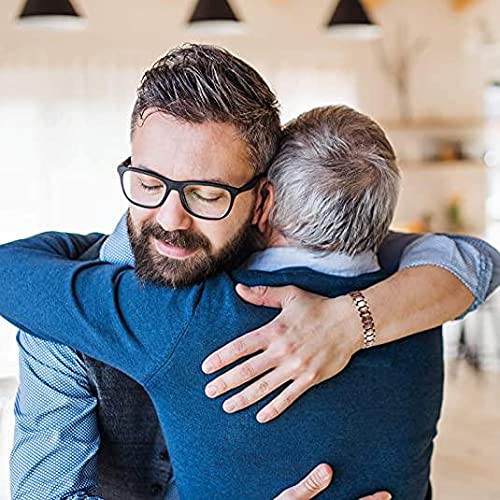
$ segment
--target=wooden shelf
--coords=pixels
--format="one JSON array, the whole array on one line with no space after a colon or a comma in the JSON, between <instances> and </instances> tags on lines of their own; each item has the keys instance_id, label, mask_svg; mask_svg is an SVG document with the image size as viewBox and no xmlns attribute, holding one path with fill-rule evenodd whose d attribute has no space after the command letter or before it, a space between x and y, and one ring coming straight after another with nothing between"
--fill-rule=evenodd
<instances>
[{"instance_id":1,"label":"wooden shelf","mask_svg":"<svg viewBox=\"0 0 500 500\"><path fill-rule=\"evenodd\" d=\"M381 125L387 132L431 132L452 131L475 132L482 132L486 126L488 126L492 120L488 120L481 118L466 117L449 120L451 119L431 118L414 120L409 122L391 121L381 121Z\"/></svg>"},{"instance_id":2,"label":"wooden shelf","mask_svg":"<svg viewBox=\"0 0 500 500\"><path fill-rule=\"evenodd\" d=\"M479 159L470 159L466 160L444 161L409 160L400 160L399 165L402 170L415 169L426 169L430 168L435 169L439 168L446 169L463 168L480 169L484 169L485 165L483 161Z\"/></svg>"}]
</instances>

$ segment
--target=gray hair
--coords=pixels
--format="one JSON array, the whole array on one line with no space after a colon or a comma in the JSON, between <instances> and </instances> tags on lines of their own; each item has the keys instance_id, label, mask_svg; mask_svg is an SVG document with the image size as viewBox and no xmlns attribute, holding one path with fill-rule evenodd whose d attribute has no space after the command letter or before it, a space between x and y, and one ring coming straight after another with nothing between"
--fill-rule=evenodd
<instances>
[{"instance_id":1,"label":"gray hair","mask_svg":"<svg viewBox=\"0 0 500 500\"><path fill-rule=\"evenodd\" d=\"M239 131L247 146L249 159L258 174L264 172L277 151L281 130L278 101L275 95L256 70L242 60L222 48L209 45L187 44L171 50L154 64L144 75L137 91L137 96L131 119L131 130L132 134L147 110L153 108L182 120L192 123L216 122L233 124Z\"/></svg>"},{"instance_id":2,"label":"gray hair","mask_svg":"<svg viewBox=\"0 0 500 500\"><path fill-rule=\"evenodd\" d=\"M398 198L400 176L394 151L382 129L370 118L345 106L329 106L314 109L299 116L285 126L280 149L269 170L268 177L275 188L275 202L270 221L273 227L289 240L301 246L316 250L337 251L353 255L364 251L377 250L388 232Z\"/></svg>"}]
</instances>

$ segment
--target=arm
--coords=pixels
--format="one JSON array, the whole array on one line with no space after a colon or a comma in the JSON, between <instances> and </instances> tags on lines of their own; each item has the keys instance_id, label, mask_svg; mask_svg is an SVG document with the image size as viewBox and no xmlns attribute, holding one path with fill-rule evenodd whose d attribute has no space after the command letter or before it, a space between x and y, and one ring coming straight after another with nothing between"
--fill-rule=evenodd
<instances>
[{"instance_id":1,"label":"arm","mask_svg":"<svg viewBox=\"0 0 500 500\"><path fill-rule=\"evenodd\" d=\"M469 236L457 235L440 235L426 234L410 245L404 252L400 264L400 269L429 265L440 267L448 271L461 281L474 296L474 301L468 309L460 311L459 315L464 315L474 310L490 296L500 284L500 253L493 247L483 240Z\"/></svg>"},{"instance_id":2,"label":"arm","mask_svg":"<svg viewBox=\"0 0 500 500\"><path fill-rule=\"evenodd\" d=\"M18 336L20 359L20 382L15 407L15 427L14 446L11 455L11 491L13 500L61 499L74 500L99 500L94 494L97 488L97 452L100 440L95 410L96 400L90 389L84 364L75 352L64 346L44 341L20 332Z\"/></svg>"},{"instance_id":3,"label":"arm","mask_svg":"<svg viewBox=\"0 0 500 500\"><path fill-rule=\"evenodd\" d=\"M140 382L145 382L173 348L177 336L181 334L195 310L200 287L176 290L144 285L137 279L133 270L125 266L113 265L96 261L76 262L68 260L71 236L57 233L47 233L42 235L1 246L0 253L0 313L8 320L23 330L45 339L63 343L124 371ZM168 311L160 315L157 311Z\"/></svg>"},{"instance_id":4,"label":"arm","mask_svg":"<svg viewBox=\"0 0 500 500\"><path fill-rule=\"evenodd\" d=\"M242 337L221 348L206 359L202 367L206 373L212 373L249 354L254 356L210 382L205 389L208 397L216 397L262 375L258 380L224 402L223 409L231 413L252 405L286 382L293 381L281 393L257 414L258 422L268 422L280 414L308 389L335 375L345 368L354 353L362 347L362 334L359 318L350 298L346 296L328 299L291 287L276 288L260 287L249 288L238 285L238 294L253 304L284 308L282 313L269 324ZM397 235L392 234L391 241L396 258L403 252L402 265L406 267L388 279L364 291L376 322L377 344L391 342L438 325L457 317L473 304L475 298L480 301L492 290L491 282L495 263L492 256L500 257L494 249L489 253L468 243L440 236L431 235L411 243L405 256ZM280 368L280 377L274 377L274 370Z\"/></svg>"},{"instance_id":5,"label":"arm","mask_svg":"<svg viewBox=\"0 0 500 500\"><path fill-rule=\"evenodd\" d=\"M474 238L469 238L478 244L474 246L463 237L427 234L417 239L404 249L399 266L399 271L388 279L364 291L377 322L378 337L377 345L403 338L414 333L432 328L454 319L478 307L497 286L492 279L495 262L495 256L500 259L500 254L484 242ZM392 242L384 249L389 258L396 251L391 249L391 245L397 245L397 234L393 234ZM393 312L389 315L387 300L393 301ZM492 253L485 250L489 247ZM480 244L485 244L484 250Z\"/></svg>"}]
</instances>

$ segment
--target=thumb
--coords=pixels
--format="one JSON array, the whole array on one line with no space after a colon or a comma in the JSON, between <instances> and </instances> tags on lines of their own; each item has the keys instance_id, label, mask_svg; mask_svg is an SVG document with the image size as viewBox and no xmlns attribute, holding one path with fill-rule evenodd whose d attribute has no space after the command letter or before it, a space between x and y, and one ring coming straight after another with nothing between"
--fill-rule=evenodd
<instances>
[{"instance_id":1,"label":"thumb","mask_svg":"<svg viewBox=\"0 0 500 500\"><path fill-rule=\"evenodd\" d=\"M278 308L283 308L288 302L296 297L300 292L299 288L292 286L275 287L263 286L257 286L249 287L241 284L237 284L236 289L237 294L244 300L258 306L264 306Z\"/></svg>"},{"instance_id":2,"label":"thumb","mask_svg":"<svg viewBox=\"0 0 500 500\"><path fill-rule=\"evenodd\" d=\"M301 481L297 484L281 493L275 500L310 500L328 487L333 477L333 469L327 464L321 464L316 467Z\"/></svg>"}]
</instances>

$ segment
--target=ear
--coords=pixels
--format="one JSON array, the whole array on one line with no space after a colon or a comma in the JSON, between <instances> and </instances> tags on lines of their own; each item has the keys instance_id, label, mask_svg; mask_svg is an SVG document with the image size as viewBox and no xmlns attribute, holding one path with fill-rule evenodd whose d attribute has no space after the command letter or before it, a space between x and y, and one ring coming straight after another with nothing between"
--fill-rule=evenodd
<instances>
[{"instance_id":1,"label":"ear","mask_svg":"<svg viewBox=\"0 0 500 500\"><path fill-rule=\"evenodd\" d=\"M274 186L267 180L263 180L257 191L257 198L256 207L252 221L252 224L256 225L261 233L266 234L268 229L269 218L274 202Z\"/></svg>"}]
</instances>

